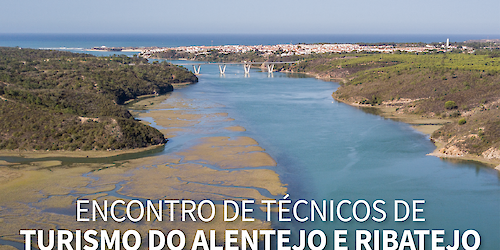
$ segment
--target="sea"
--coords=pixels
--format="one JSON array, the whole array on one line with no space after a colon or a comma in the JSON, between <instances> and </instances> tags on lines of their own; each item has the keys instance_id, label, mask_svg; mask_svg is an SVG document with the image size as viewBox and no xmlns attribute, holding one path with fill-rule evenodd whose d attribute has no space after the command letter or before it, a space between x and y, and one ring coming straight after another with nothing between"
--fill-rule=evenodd
<instances>
[{"instance_id":1,"label":"sea","mask_svg":"<svg viewBox=\"0 0 500 250\"><path fill-rule=\"evenodd\" d=\"M43 49L53 49L68 50L76 52L91 48L104 46L109 47L166 47L212 45L263 45L286 44L311 43L365 43L396 42L400 43L405 42L422 42L426 43L439 42L445 43L448 38L453 42L462 42L468 40L495 38L488 35L413 35L330 35L323 34L319 35L302 35L298 34L282 35L264 35L252 34L246 35L238 34L234 35L224 34L204 34L200 35L194 34L84 34L0 34L0 46ZM97 52L96 55L103 55L103 52Z\"/></svg>"},{"instance_id":2,"label":"sea","mask_svg":"<svg viewBox=\"0 0 500 250\"><path fill-rule=\"evenodd\" d=\"M287 222L273 221L274 229L288 229L295 233L303 228L308 232L320 229L328 238L326 249L332 249L335 244L355 250L356 230L367 230L373 233L384 230L395 230L400 240L404 230L432 230L441 234L423 236L426 249L431 249L432 237L444 238L434 249L442 249L453 242L454 229L461 235L468 230L476 230L480 236L480 250L500 250L500 173L494 169L472 161L448 160L426 155L436 149L428 136L417 131L407 124L376 115L371 112L335 101L331 95L339 86L337 82L324 81L299 75L279 73L270 74L254 69L246 77L242 66L228 65L224 76L220 75L216 65L202 65L198 84L175 90L188 99L220 104L215 106L216 112L225 112L247 130L244 135L254 138L277 162L276 170L288 190L288 199L323 202L338 204L341 200L348 201L341 215L352 219L348 222L342 222L336 217L323 222L317 215L314 222ZM244 44L310 43L323 42L338 43L375 42L419 42L459 41L485 38L481 36L395 35L288 35L81 35L52 35L48 34L12 35L0 35L0 46L14 46L34 48L59 49L80 52L84 49L99 46L120 46L127 47ZM413 212L406 221L395 221L395 200L407 201L411 210L416 208L412 201L417 201L417 209L423 209L414 216L426 221L413 221ZM387 211L387 218L381 222L374 221L372 217L380 218L381 214L372 209L366 210L365 200L371 208L376 200L386 201L382 207ZM175 151L186 142L180 137L166 144L164 154ZM346 230L345 242L334 242L334 230ZM368 221L357 222L351 209L357 201L361 202L355 211L361 218L368 216ZM474 245L473 237L469 236L463 243ZM311 243L320 244L320 236L316 236ZM298 242L298 236L294 233L293 243ZM104 52L91 52L100 55ZM399 205L400 211L405 205Z\"/></svg>"}]
</instances>

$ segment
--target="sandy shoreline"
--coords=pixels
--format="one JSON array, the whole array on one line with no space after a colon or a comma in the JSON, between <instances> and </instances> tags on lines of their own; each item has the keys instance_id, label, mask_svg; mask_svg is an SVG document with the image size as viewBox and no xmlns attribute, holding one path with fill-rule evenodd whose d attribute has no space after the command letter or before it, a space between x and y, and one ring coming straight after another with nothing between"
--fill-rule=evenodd
<instances>
[{"instance_id":1,"label":"sandy shoreline","mask_svg":"<svg viewBox=\"0 0 500 250\"><path fill-rule=\"evenodd\" d=\"M95 52L133 52L140 53L144 51L144 49L122 49L118 51L111 50L113 49L111 48L99 49L91 48L93 49L84 49L84 51Z\"/></svg>"},{"instance_id":2,"label":"sandy shoreline","mask_svg":"<svg viewBox=\"0 0 500 250\"><path fill-rule=\"evenodd\" d=\"M144 152L152 150L157 149L164 146L164 144L159 145L155 145L143 148L131 149L119 150L101 151L93 150L85 151L81 150L71 151L42 151L12 150L0 150L0 156L18 157L31 158L29 159L50 158L64 157L73 158L101 158L112 157L121 155L137 153Z\"/></svg>"}]
</instances>

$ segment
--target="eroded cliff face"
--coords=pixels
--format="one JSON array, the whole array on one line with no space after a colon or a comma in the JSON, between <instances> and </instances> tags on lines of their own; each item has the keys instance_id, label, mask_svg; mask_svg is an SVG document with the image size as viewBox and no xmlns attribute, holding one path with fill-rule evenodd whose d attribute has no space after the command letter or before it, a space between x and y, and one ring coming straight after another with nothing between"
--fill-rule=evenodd
<instances>
[{"instance_id":1,"label":"eroded cliff face","mask_svg":"<svg viewBox=\"0 0 500 250\"><path fill-rule=\"evenodd\" d=\"M454 139L450 142L445 144L441 141L436 140L431 138L437 145L438 147L435 152L430 154L438 157L447 158L462 158L468 160L476 160L493 166L496 170L500 171L500 150L496 147L492 147L478 155L470 152L461 144L464 140L458 140ZM444 144L444 146L440 147L438 145L440 144Z\"/></svg>"},{"instance_id":2,"label":"eroded cliff face","mask_svg":"<svg viewBox=\"0 0 500 250\"><path fill-rule=\"evenodd\" d=\"M350 74L349 70L340 68L339 69L335 69L325 73L318 73L316 74L317 78L326 79L330 78L333 79L341 79L345 78Z\"/></svg>"},{"instance_id":3,"label":"eroded cliff face","mask_svg":"<svg viewBox=\"0 0 500 250\"><path fill-rule=\"evenodd\" d=\"M347 98L340 98L339 94L333 93L334 99L350 105L365 108L370 107L375 114L407 123L411 125L418 130L430 135L430 140L436 145L437 149L429 155L445 158L455 158L479 161L495 167L500 172L500 145L499 136L496 132L500 133L498 126L500 125L492 120L496 117L500 116L500 100L488 103L476 108L472 108L465 112L460 112L455 109L446 110L442 113L428 112L419 112L419 106L426 98L415 99L403 98L387 101L368 100L360 96L354 96Z\"/></svg>"}]
</instances>

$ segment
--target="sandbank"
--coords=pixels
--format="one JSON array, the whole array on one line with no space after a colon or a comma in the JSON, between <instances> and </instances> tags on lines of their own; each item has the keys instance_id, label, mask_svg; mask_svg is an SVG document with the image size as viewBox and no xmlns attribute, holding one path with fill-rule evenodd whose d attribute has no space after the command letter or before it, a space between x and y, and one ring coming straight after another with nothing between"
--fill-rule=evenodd
<instances>
[{"instance_id":1,"label":"sandbank","mask_svg":"<svg viewBox=\"0 0 500 250\"><path fill-rule=\"evenodd\" d=\"M147 222L135 223L127 222L117 223L110 220L86 223L76 222L74 214L74 207L77 199L95 199L99 201L120 199L127 200L140 198L149 199L189 199L193 200L210 199L217 201L228 199L238 200L247 199L260 200L286 194L287 188L281 182L279 176L272 168L277 164L254 139L247 137L212 137L213 130L233 134L225 128L232 127L237 131L245 128L233 125L227 113L215 112L208 112L213 106L191 102L178 95L169 95L169 98L157 97L137 101L129 105L151 109L150 113L140 113L141 117L152 117L155 123L179 138L185 134L196 135L183 149L175 150L168 154L118 161L111 163L76 163L63 165L57 160L33 162L13 165L7 162L1 162L0 170L0 235L6 240L23 242L24 238L17 233L24 228L34 228L44 230L62 228L70 230L106 229L109 233L113 230L125 231L133 228L143 235L147 235L148 230L155 228L166 232L174 228L182 230L188 238L193 238L196 230L217 230L217 238L222 241L223 233L227 228L252 230L271 229L271 223L258 220L254 222L243 222L239 220L224 223L221 205L216 205L217 212L214 220L208 223L198 222L183 222L178 218L172 222ZM73 152L26 152L32 157L68 157L69 153L75 157L90 157L95 158L117 155L124 152L77 151ZM158 110L169 107L173 110ZM16 156L21 153L11 153Z\"/></svg>"},{"instance_id":2,"label":"sandbank","mask_svg":"<svg viewBox=\"0 0 500 250\"><path fill-rule=\"evenodd\" d=\"M16 248L8 245L0 245L0 250L17 250Z\"/></svg>"},{"instance_id":3,"label":"sandbank","mask_svg":"<svg viewBox=\"0 0 500 250\"><path fill-rule=\"evenodd\" d=\"M223 128L230 131L239 132L243 132L247 130L243 127L239 126L231 126L229 127Z\"/></svg>"},{"instance_id":4,"label":"sandbank","mask_svg":"<svg viewBox=\"0 0 500 250\"><path fill-rule=\"evenodd\" d=\"M120 155L138 153L156 149L164 146L164 143L159 145L155 145L142 148L131 149L117 150L104 151L94 150L85 151L81 150L69 151L60 150L56 151L48 151L35 150L31 151L25 150L0 150L0 156L9 156L29 158L35 159L46 158L55 158L59 157L64 158L103 158L116 156ZM0 166L2 165L0 162Z\"/></svg>"},{"instance_id":5,"label":"sandbank","mask_svg":"<svg viewBox=\"0 0 500 250\"><path fill-rule=\"evenodd\" d=\"M171 83L171 84L174 88L175 89L181 88L192 84L196 84L195 83L189 82L184 82L180 83Z\"/></svg>"},{"instance_id":6,"label":"sandbank","mask_svg":"<svg viewBox=\"0 0 500 250\"><path fill-rule=\"evenodd\" d=\"M50 229L63 228L70 230L104 229L111 231L116 229L124 231L133 228L145 236L150 228L168 231L173 228L179 229L186 233L186 237L193 237L197 229L209 230L214 229L222 233L226 228L254 230L271 229L271 223L258 220L251 223L239 220L227 223L222 220L222 205L216 205L216 218L210 223L190 222L182 222L177 217L176 221L167 223L157 222L133 223L129 222L120 223L99 221L88 223L76 222L74 215L71 215L76 199L96 199L102 203L105 198L109 201L119 199L128 200L143 197L149 199L161 198L180 199L215 199L220 200L230 198L237 200L245 198L258 199L266 199L255 187L266 189L273 193L282 193L287 189L280 185L279 178L274 171L263 169L256 171L220 171L208 168L198 164L179 164L182 158L167 155L156 157L149 157L127 161L119 168L106 168L86 174L101 167L99 164L62 167L47 169L29 165L21 169L0 168L0 176L11 175L10 179L0 181L0 204L4 209L0 209L0 234L7 240L23 242L23 237L12 233L24 228ZM119 183L123 183L123 187L117 192L127 197L116 197L107 193L117 188ZM62 214L56 211L67 211Z\"/></svg>"},{"instance_id":7,"label":"sandbank","mask_svg":"<svg viewBox=\"0 0 500 250\"><path fill-rule=\"evenodd\" d=\"M211 169L199 164L185 163L187 164L166 164L153 167L140 168L132 171L134 173L126 181L118 192L123 195L148 199L170 199L179 197L197 200L204 199L221 200L230 198L234 200L249 199L260 200L269 198L262 195L257 188L267 189L271 194L277 195L282 194L286 189L279 181L279 177L274 171L266 169L252 170L224 171ZM143 185L146 181L150 185Z\"/></svg>"},{"instance_id":8,"label":"sandbank","mask_svg":"<svg viewBox=\"0 0 500 250\"><path fill-rule=\"evenodd\" d=\"M122 52L138 52L139 53L145 51L142 49L122 49Z\"/></svg>"},{"instance_id":9,"label":"sandbank","mask_svg":"<svg viewBox=\"0 0 500 250\"><path fill-rule=\"evenodd\" d=\"M178 134L179 133L187 131L183 128L171 128L169 129L160 129L160 132L164 134L166 138L173 138L177 136Z\"/></svg>"},{"instance_id":10,"label":"sandbank","mask_svg":"<svg viewBox=\"0 0 500 250\"><path fill-rule=\"evenodd\" d=\"M201 139L199 144L196 145L185 151L177 153L178 154L184 156L186 161L193 161L206 163L216 165L224 169L228 169L249 167L253 167L276 166L276 162L268 154L263 152L263 148L259 147L256 141L249 137L236 137L232 138L228 137L207 137Z\"/></svg>"},{"instance_id":11,"label":"sandbank","mask_svg":"<svg viewBox=\"0 0 500 250\"><path fill-rule=\"evenodd\" d=\"M155 95L151 95L138 97L134 99L132 99L126 102L125 103L129 109L136 110L141 110L148 109L152 106L153 106L157 105L165 101L172 93L171 92L164 95L159 96Z\"/></svg>"},{"instance_id":12,"label":"sandbank","mask_svg":"<svg viewBox=\"0 0 500 250\"><path fill-rule=\"evenodd\" d=\"M18 164L20 163L13 163L2 160L0 160L0 166L9 166Z\"/></svg>"}]
</instances>

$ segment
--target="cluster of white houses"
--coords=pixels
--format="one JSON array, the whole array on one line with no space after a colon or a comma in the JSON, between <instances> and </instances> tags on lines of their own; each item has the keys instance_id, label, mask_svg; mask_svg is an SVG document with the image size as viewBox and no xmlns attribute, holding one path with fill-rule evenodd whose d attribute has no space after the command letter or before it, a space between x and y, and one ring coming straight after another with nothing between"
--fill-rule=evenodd
<instances>
[{"instance_id":1,"label":"cluster of white houses","mask_svg":"<svg viewBox=\"0 0 500 250\"><path fill-rule=\"evenodd\" d=\"M391 53L399 51L406 52L412 52L416 53L421 52L427 52L432 50L445 51L457 48L448 44L437 47L432 45L420 46L397 47L392 45L382 45L372 46L353 44L278 44L276 45L233 45L211 46L184 46L178 47L152 48L146 49L141 53L143 57L148 57L155 53L164 52L171 50L182 52L194 53L199 54L208 53L215 50L220 53L243 53L247 52L258 51L266 55L277 54L282 56L299 55L304 55L314 53L337 53L358 51L359 52L372 52Z\"/></svg>"}]
</instances>

